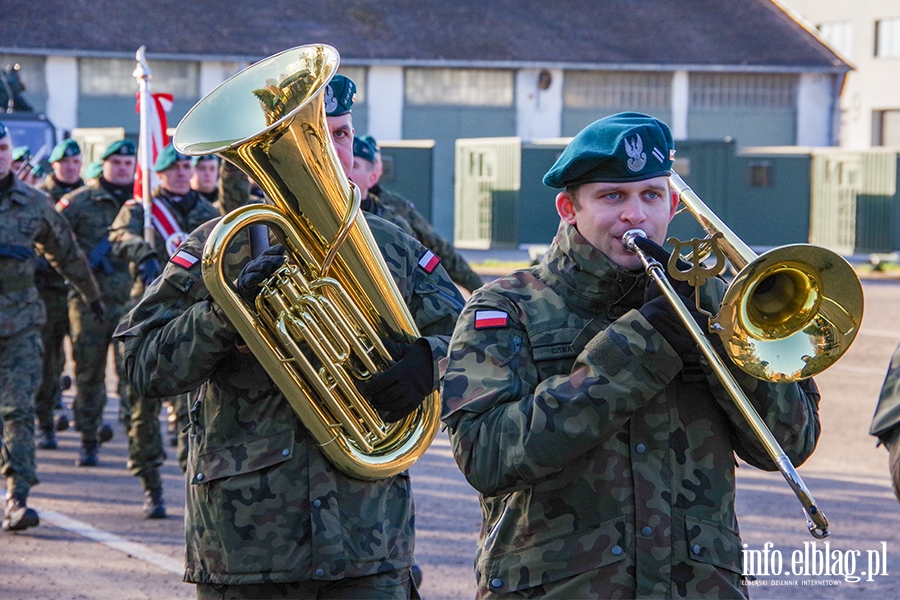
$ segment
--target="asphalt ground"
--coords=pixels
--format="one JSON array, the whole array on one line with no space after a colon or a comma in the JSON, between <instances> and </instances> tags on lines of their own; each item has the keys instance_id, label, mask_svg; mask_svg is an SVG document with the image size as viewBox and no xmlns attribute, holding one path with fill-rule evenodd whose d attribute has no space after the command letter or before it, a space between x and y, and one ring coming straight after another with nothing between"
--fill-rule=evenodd
<instances>
[{"instance_id":1,"label":"asphalt ground","mask_svg":"<svg viewBox=\"0 0 900 600\"><path fill-rule=\"evenodd\" d=\"M892 492L887 470L887 454L867 432L890 356L900 340L900 281L864 281L866 312L858 339L843 360L816 378L823 395L820 410L823 432L815 455L798 470L831 524L828 545L809 536L799 503L779 473L765 473L743 465L738 470L738 509L742 537L758 577L749 590L753 598L833 598L900 599L900 505ZM28 502L40 512L41 526L20 533L0 533L0 599L158 599L195 597L194 586L182 582L184 484L171 447L162 471L169 519L148 521L141 517L142 494L138 480L126 472L127 449L124 430L118 422L114 380L110 372L106 421L114 426L115 438L101 448L98 468L76 468L78 438L72 430L59 434L59 450L37 450L40 484L34 488ZM473 598L475 587L472 566L480 520L477 494L468 486L453 461L447 437L444 432L411 470L417 513L417 561L425 574L421 592L427 600ZM71 404L71 389L64 400Z\"/></svg>"}]
</instances>

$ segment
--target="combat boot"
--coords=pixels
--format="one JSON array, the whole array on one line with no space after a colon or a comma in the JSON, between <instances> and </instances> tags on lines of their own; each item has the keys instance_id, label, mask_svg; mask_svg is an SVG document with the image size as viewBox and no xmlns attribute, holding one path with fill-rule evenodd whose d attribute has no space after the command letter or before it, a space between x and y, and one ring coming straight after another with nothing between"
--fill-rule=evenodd
<instances>
[{"instance_id":1,"label":"combat boot","mask_svg":"<svg viewBox=\"0 0 900 600\"><path fill-rule=\"evenodd\" d=\"M52 427L42 427L40 430L40 439L37 445L38 449L57 449L58 445L55 433L55 429Z\"/></svg>"},{"instance_id":2,"label":"combat boot","mask_svg":"<svg viewBox=\"0 0 900 600\"><path fill-rule=\"evenodd\" d=\"M76 460L76 466L85 467L93 467L98 465L98 451L99 443L95 441L83 441L82 446L79 452L79 456Z\"/></svg>"},{"instance_id":3,"label":"combat boot","mask_svg":"<svg viewBox=\"0 0 900 600\"><path fill-rule=\"evenodd\" d=\"M166 518L166 514L164 502L162 495L162 488L153 488L144 491L145 497L143 507L143 514L146 519L159 519Z\"/></svg>"},{"instance_id":4,"label":"combat boot","mask_svg":"<svg viewBox=\"0 0 900 600\"><path fill-rule=\"evenodd\" d=\"M18 531L39 525L39 518L36 510L26 507L26 500L24 494L14 494L8 498L6 504L5 517L2 523L2 529L5 531Z\"/></svg>"}]
</instances>

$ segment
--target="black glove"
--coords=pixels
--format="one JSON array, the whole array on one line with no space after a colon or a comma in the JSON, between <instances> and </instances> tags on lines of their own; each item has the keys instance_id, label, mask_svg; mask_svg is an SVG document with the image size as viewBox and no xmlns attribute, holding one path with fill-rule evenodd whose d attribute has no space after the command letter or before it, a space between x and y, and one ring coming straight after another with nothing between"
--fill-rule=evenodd
<instances>
[{"instance_id":1,"label":"black glove","mask_svg":"<svg viewBox=\"0 0 900 600\"><path fill-rule=\"evenodd\" d=\"M694 287L688 282L674 279L669 272L668 267L668 262L670 259L670 253L661 246L646 238L641 237L635 239L635 244L648 255L658 261L661 265L671 285L681 296L688 297L693 293ZM689 263L680 258L677 260L677 268L682 271L686 271L692 267Z\"/></svg>"},{"instance_id":2,"label":"black glove","mask_svg":"<svg viewBox=\"0 0 900 600\"><path fill-rule=\"evenodd\" d=\"M381 339L396 362L384 372L368 380L356 382L357 387L366 399L378 412L386 422L398 422L414 411L434 389L433 371L434 367L432 353L428 343L423 337L410 344L396 343L388 339Z\"/></svg>"},{"instance_id":3,"label":"black glove","mask_svg":"<svg viewBox=\"0 0 900 600\"><path fill-rule=\"evenodd\" d=\"M94 317L99 321L103 321L105 316L105 307L103 303L100 299L96 299L91 301L89 305L89 309Z\"/></svg>"},{"instance_id":4,"label":"black glove","mask_svg":"<svg viewBox=\"0 0 900 600\"><path fill-rule=\"evenodd\" d=\"M281 267L285 259L285 249L283 245L279 244L266 249L261 255L250 261L241 271L236 282L237 292L246 303L253 304L259 291L259 285Z\"/></svg>"},{"instance_id":5,"label":"black glove","mask_svg":"<svg viewBox=\"0 0 900 600\"><path fill-rule=\"evenodd\" d=\"M5 257L21 261L33 256L34 256L34 252L30 247L22 245L4 244L0 244L0 257Z\"/></svg>"},{"instance_id":6,"label":"black glove","mask_svg":"<svg viewBox=\"0 0 900 600\"><path fill-rule=\"evenodd\" d=\"M154 256L148 256L139 263L136 270L138 277L143 283L145 286L149 286L158 275L160 270L158 259Z\"/></svg>"},{"instance_id":7,"label":"black glove","mask_svg":"<svg viewBox=\"0 0 900 600\"><path fill-rule=\"evenodd\" d=\"M699 353L698 345L656 282L654 280L648 287L645 293L644 305L638 310L656 330L662 335L677 354L682 355ZM693 297L685 297L679 293L678 297L689 311L704 333L708 338L708 316L698 311ZM694 289L687 284L688 289Z\"/></svg>"}]
</instances>

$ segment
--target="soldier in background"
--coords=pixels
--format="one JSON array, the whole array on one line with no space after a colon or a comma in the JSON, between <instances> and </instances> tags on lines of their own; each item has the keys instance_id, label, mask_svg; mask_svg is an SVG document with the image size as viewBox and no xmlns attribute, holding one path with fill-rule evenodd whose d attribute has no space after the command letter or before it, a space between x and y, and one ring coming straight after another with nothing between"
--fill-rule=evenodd
<instances>
[{"instance_id":1,"label":"soldier in background","mask_svg":"<svg viewBox=\"0 0 900 600\"><path fill-rule=\"evenodd\" d=\"M473 271L467 262L448 241L444 240L434 229L429 221L417 211L413 203L401 195L383 188L379 183L383 166L380 149L372 135L364 138L375 150L374 164L375 168L375 180L369 191L377 196L383 206L408 224L414 233L414 237L440 257L445 268L455 283L472 292L483 285L481 277Z\"/></svg>"},{"instance_id":2,"label":"soldier in background","mask_svg":"<svg viewBox=\"0 0 900 600\"><path fill-rule=\"evenodd\" d=\"M45 259L39 257L35 276L37 287L46 308L47 319L41 330L44 349L42 379L35 401L35 405L40 434L38 444L39 449L57 449L56 433L57 426L54 422L53 411L61 405L63 387L60 380L66 363L64 340L69 333L68 297L69 289L64 278L57 273ZM56 145L52 151L49 158L53 171L36 187L48 195L53 207L66 194L84 185L81 176L83 157L80 147L74 139L69 138ZM69 424L61 414L61 423Z\"/></svg>"},{"instance_id":3,"label":"soldier in background","mask_svg":"<svg viewBox=\"0 0 900 600\"><path fill-rule=\"evenodd\" d=\"M877 437L880 444L884 445L888 452L888 461L889 471L893 484L895 494L900 502L900 345L893 354L881 391L879 399L870 429L870 434Z\"/></svg>"},{"instance_id":4,"label":"soldier in background","mask_svg":"<svg viewBox=\"0 0 900 600\"><path fill-rule=\"evenodd\" d=\"M76 466L97 467L99 445L112 438L112 428L102 423L103 413L107 400L105 380L108 352L114 328L129 306L132 280L128 262L110 253L109 229L119 211L128 199L132 198L136 163L136 147L130 140L119 140L109 145L102 155L102 175L88 184L63 196L56 207L72 227L79 245L87 254L91 268L100 285L107 308L106 319L99 321L89 317L84 303L76 296L69 297L69 315L77 391L73 408L76 429L81 433L82 442ZM151 280L158 270L158 261L152 248L147 247L144 258L137 270L138 276ZM120 391L123 378L119 371ZM122 364L116 360L117 369Z\"/></svg>"},{"instance_id":5,"label":"soldier in background","mask_svg":"<svg viewBox=\"0 0 900 600\"><path fill-rule=\"evenodd\" d=\"M668 187L675 147L667 124L639 113L621 113L597 121L578 133L542 181L557 190L556 207L563 223L541 264L500 278L472 294L455 328L443 387L444 415L455 458L466 478L481 494L483 521L475 565L479 598L520 597L596 598L673 597L743 598L742 548L735 511L735 454L759 469L774 471L776 466L698 350L697 345L658 285L647 275L638 256L624 248L621 237L633 227L645 230L649 242L640 246L665 265L669 254L661 247L679 199ZM818 391L813 381L775 384L761 381L732 366L731 372L796 466L812 454L819 436ZM695 292L707 313L717 311L726 287L721 279L711 279L696 291L686 282L672 281L672 286L699 326L708 333L708 317L697 310Z\"/></svg>"},{"instance_id":6,"label":"soldier in background","mask_svg":"<svg viewBox=\"0 0 900 600\"><path fill-rule=\"evenodd\" d=\"M402 217L396 214L393 209L384 205L376 194L371 191L371 187L376 184L378 176L375 171L375 158L376 154L374 146L364 138L353 138L353 166L348 175L351 181L355 183L360 190L361 208L365 211L380 217L393 223L411 237L415 237L415 233L407 221Z\"/></svg>"},{"instance_id":7,"label":"soldier in background","mask_svg":"<svg viewBox=\"0 0 900 600\"><path fill-rule=\"evenodd\" d=\"M99 290L83 254L79 249L67 224L53 209L45 195L20 181L11 170L12 141L4 125L0 122L0 422L2 426L2 449L0 453L0 471L6 479L5 515L2 524L4 530L20 530L39 525L38 513L27 506L27 497L31 487L37 483L34 440L34 398L40 384L42 355L41 328L45 318L45 309L35 286L34 276L37 250L71 282L84 304L90 308L91 318L102 319L104 312Z\"/></svg>"},{"instance_id":8,"label":"soldier in background","mask_svg":"<svg viewBox=\"0 0 900 600\"><path fill-rule=\"evenodd\" d=\"M205 155L192 158L193 168L193 174L190 180L190 187L201 195L210 203L215 205L219 200L219 167L220 159L214 155Z\"/></svg>"},{"instance_id":9,"label":"soldier in background","mask_svg":"<svg viewBox=\"0 0 900 600\"><path fill-rule=\"evenodd\" d=\"M133 384L143 393L164 396L203 386L203 397L191 414L191 446L186 522L187 554L185 580L198 583L198 598L338 597L375 598L416 598L409 571L413 561L413 508L408 474L371 481L355 480L334 468L254 356L246 351L233 326L210 297L200 274L199 258L213 222L192 233L136 307L121 324L116 335L124 342ZM461 303L459 292L437 261L420 262L429 251L391 224L370 214L365 216L424 338L396 347L398 363L365 392L371 404L391 422L415 409L437 384L440 360ZM260 283L285 261L278 245L251 261L246 236L237 236L225 253L227 277L236 279L238 292L248 301L258 295ZM352 167L353 128L350 113L355 85L339 74L326 90L327 125L344 172ZM383 393L374 390L380 383L388 386Z\"/></svg>"},{"instance_id":10,"label":"soldier in background","mask_svg":"<svg viewBox=\"0 0 900 600\"><path fill-rule=\"evenodd\" d=\"M162 183L153 193L154 249L149 249L144 241L144 209L142 204L134 199L124 204L111 227L109 238L114 256L139 265L150 252L165 259L172 256L187 235L205 222L219 216L219 212L199 193L190 187L194 168L191 157L178 153L170 142L159 154L153 168ZM159 467L164 463L165 455L159 423L160 410L164 401L171 402L177 419L177 459L183 473L187 468L187 437L188 411L192 396L184 392L167 399L147 398L139 394L133 394L132 401L131 426L129 430L129 456L128 467L131 473L140 478L144 494L143 514L147 519L166 518ZM137 277L131 296L136 300L141 297L150 281Z\"/></svg>"}]
</instances>

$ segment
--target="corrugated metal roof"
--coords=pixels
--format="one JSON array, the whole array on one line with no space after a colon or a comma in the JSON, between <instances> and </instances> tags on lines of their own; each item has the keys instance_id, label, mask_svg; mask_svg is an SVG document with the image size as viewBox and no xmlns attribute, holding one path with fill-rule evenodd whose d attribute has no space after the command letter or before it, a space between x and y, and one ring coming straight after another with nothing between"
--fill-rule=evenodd
<instances>
[{"instance_id":1,"label":"corrugated metal roof","mask_svg":"<svg viewBox=\"0 0 900 600\"><path fill-rule=\"evenodd\" d=\"M149 57L255 60L304 43L329 43L337 48L346 62L361 64L489 64L601 68L605 65L642 65L660 69L694 67L702 69L729 67L747 70L847 71L850 67L811 33L769 0L347 0L337 3L310 2L306 0L234 1L198 0L153 0L146 2L115 0L45 0L7 3L0 21L0 52L133 57L138 46L146 44Z\"/></svg>"}]
</instances>

